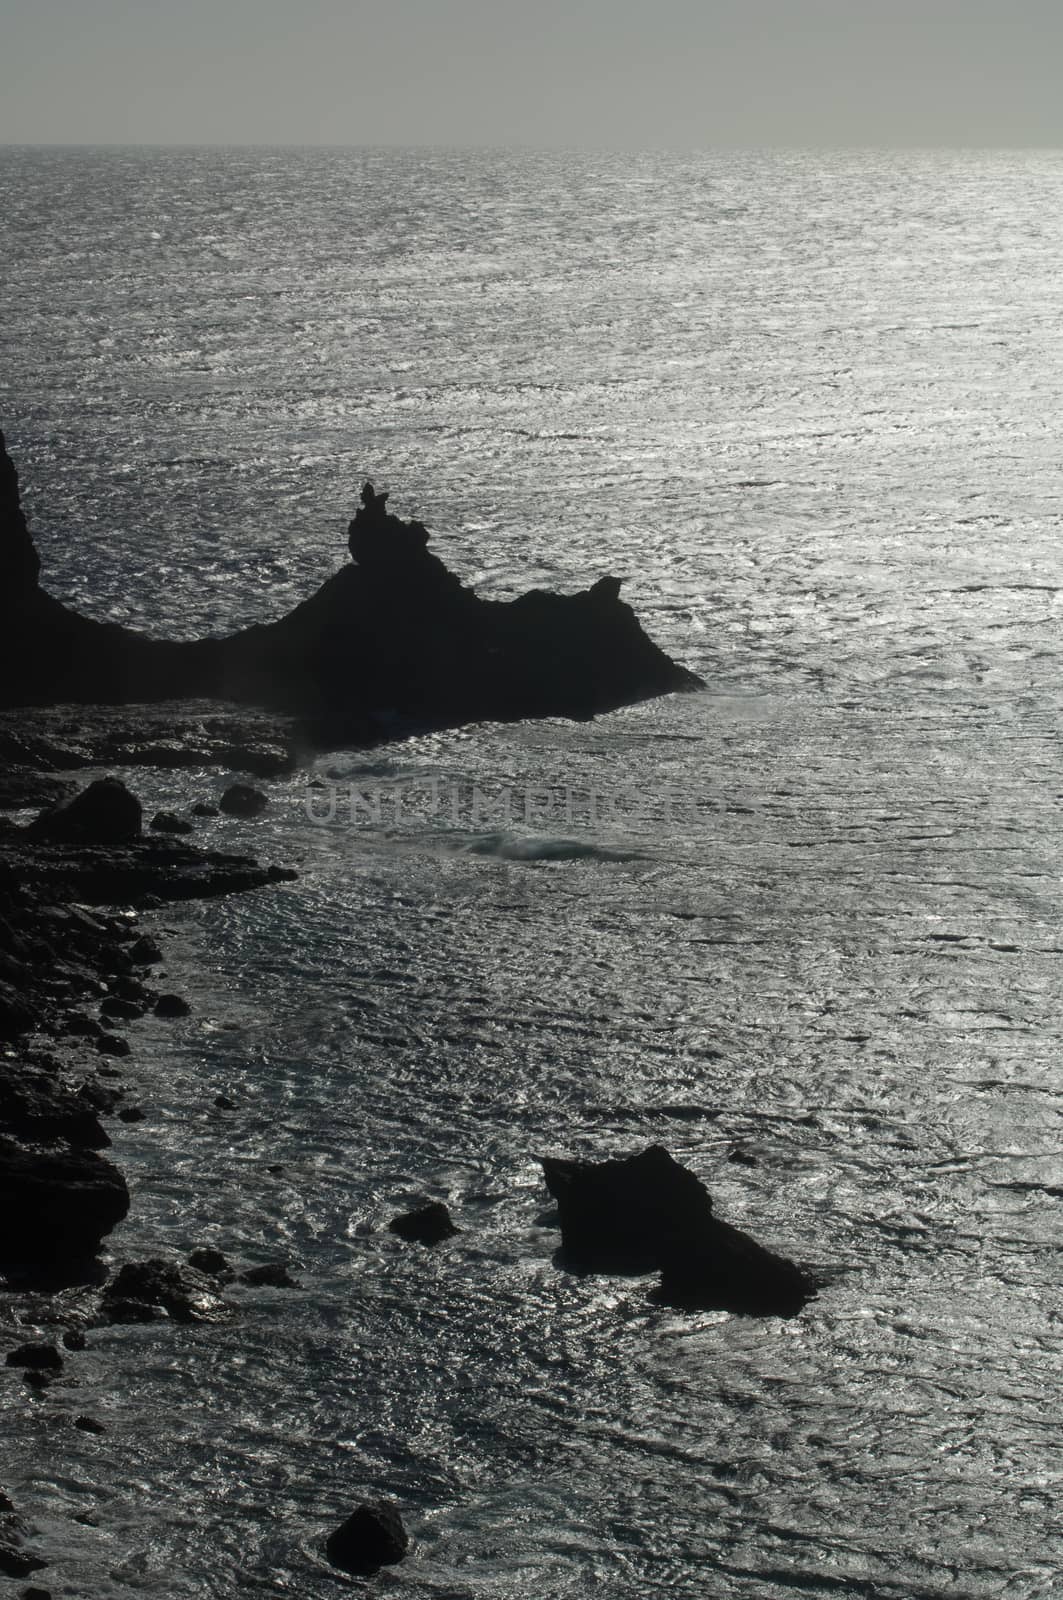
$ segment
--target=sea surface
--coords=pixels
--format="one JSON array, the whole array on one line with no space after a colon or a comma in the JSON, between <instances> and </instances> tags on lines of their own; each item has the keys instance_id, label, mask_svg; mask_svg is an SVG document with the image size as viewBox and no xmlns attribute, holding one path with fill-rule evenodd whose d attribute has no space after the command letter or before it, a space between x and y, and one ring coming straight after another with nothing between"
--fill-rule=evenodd
<instances>
[{"instance_id":1,"label":"sea surface","mask_svg":"<svg viewBox=\"0 0 1063 1600\"><path fill-rule=\"evenodd\" d=\"M395 1497L414 1537L408 1560L372 1582L375 1594L459 1600L687 1596L694 1600L1057 1600L1063 1592L1060 1465L1063 965L1062 153L580 155L441 151L0 150L0 409L52 591L94 615L183 638L281 614L346 559L345 526L365 476L433 529L436 551L484 595L580 586L613 572L650 633L709 686L579 725L553 721L410 737L371 752L330 752L276 785L262 823L204 823L201 838L299 867L299 880L256 895L151 914L166 949L166 983L193 1000L187 1021L133 1023L130 1078L148 1118L113 1135L135 1202L110 1251L115 1262L213 1244L239 1264L288 1260L300 1290L235 1289L241 1319L231 1328L126 1327L97 1332L42 1402L4 1372L0 1480L37 1528L56 1596L334 1596L360 1588L324 1562L322 1538L362 1498ZM658 1140L706 1181L719 1213L823 1276L820 1298L789 1322L663 1310L646 1301L652 1280L574 1276L558 1264L538 1154L625 1154ZM444 1199L462 1232L433 1252L399 1242L387 1220L422 1197ZM211 797L228 775L133 773L148 805ZM70 1426L85 1411L107 1424L98 1438Z\"/></svg>"}]
</instances>

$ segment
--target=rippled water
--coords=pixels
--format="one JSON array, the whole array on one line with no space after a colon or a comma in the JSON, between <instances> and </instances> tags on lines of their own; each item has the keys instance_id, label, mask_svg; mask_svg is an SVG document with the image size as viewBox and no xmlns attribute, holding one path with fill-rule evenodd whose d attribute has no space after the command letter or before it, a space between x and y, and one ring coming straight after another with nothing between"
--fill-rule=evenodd
<instances>
[{"instance_id":1,"label":"rippled water","mask_svg":"<svg viewBox=\"0 0 1063 1600\"><path fill-rule=\"evenodd\" d=\"M0 209L8 221L0 414L21 464L51 587L96 613L171 632L222 631L299 598L340 559L353 492L368 471L436 529L439 553L488 593L618 574L653 635L707 678L711 689L578 725L487 727L319 760L314 823L303 782L276 786L268 823L209 823L203 835L300 865L300 880L256 896L160 913L170 977L196 1004L188 1022L134 1024L135 1076L150 1116L114 1135L136 1195L116 1258L212 1243L241 1261L297 1262L302 1291L242 1290L235 1329L101 1331L42 1403L7 1378L3 1478L53 1554L52 1590L79 1595L334 1594L348 1585L320 1557L321 1535L366 1493L399 1498L416 1543L381 1591L454 1597L614 1595L1054 1597L1063 1591L1058 1499L1060 1124L1060 649L1060 155L586 157L379 152L0 152ZM645 1280L573 1277L557 1268L536 1153L626 1151L657 1138L707 1180L721 1213L826 1275L823 1294L794 1322L683 1315L647 1305ZM448 1201L462 1235L431 1254L388 1235L387 1218L423 1194ZM135 774L147 801L187 801L189 779ZM348 804L351 787L384 794L379 818ZM68 1427L87 1409L109 1424L99 1439Z\"/></svg>"}]
</instances>

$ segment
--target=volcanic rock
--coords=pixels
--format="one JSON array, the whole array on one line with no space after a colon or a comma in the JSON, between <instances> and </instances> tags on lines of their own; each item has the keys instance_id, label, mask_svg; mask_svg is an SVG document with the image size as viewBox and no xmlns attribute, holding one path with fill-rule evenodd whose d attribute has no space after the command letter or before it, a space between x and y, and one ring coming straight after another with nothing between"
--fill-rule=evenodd
<instances>
[{"instance_id":1,"label":"volcanic rock","mask_svg":"<svg viewBox=\"0 0 1063 1600\"><path fill-rule=\"evenodd\" d=\"M772 1253L732 1226L714 1217L709 1193L695 1175L675 1161L662 1146L654 1145L634 1156L597 1163L549 1158L541 1160L548 1188L557 1201L565 1257L578 1269L605 1272L661 1272L661 1282L653 1297L669 1304L758 1315L794 1316L815 1292L816 1283L791 1261Z\"/></svg>"},{"instance_id":2,"label":"volcanic rock","mask_svg":"<svg viewBox=\"0 0 1063 1600\"><path fill-rule=\"evenodd\" d=\"M396 1505L386 1502L378 1501L363 1504L338 1528L329 1536L325 1548L328 1559L335 1566L353 1575L368 1575L382 1566L399 1563L407 1552L409 1541Z\"/></svg>"},{"instance_id":3,"label":"volcanic rock","mask_svg":"<svg viewBox=\"0 0 1063 1600\"><path fill-rule=\"evenodd\" d=\"M154 1009L156 1016L173 1019L188 1016L191 1012L191 1007L187 1000L175 994L165 993L159 995L155 1003Z\"/></svg>"}]
</instances>

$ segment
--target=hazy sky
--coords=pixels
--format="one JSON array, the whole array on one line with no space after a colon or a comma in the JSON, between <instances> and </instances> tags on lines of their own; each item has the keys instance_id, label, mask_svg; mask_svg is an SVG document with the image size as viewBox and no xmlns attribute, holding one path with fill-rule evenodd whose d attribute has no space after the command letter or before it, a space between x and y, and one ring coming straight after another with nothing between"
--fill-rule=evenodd
<instances>
[{"instance_id":1,"label":"hazy sky","mask_svg":"<svg viewBox=\"0 0 1063 1600\"><path fill-rule=\"evenodd\" d=\"M555 0L97 0L0 0L0 142L471 144L689 148L723 144L1063 145L1063 0Z\"/></svg>"}]
</instances>

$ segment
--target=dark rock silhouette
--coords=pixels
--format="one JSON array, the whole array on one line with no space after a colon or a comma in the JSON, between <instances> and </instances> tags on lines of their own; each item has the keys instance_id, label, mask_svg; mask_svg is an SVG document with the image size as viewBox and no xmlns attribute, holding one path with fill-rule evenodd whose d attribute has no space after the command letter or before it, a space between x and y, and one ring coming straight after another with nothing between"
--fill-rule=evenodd
<instances>
[{"instance_id":1,"label":"dark rock silhouette","mask_svg":"<svg viewBox=\"0 0 1063 1600\"><path fill-rule=\"evenodd\" d=\"M751 1315L794 1316L815 1292L815 1283L791 1261L762 1247L746 1234L713 1216L711 1198L699 1178L675 1161L662 1146L654 1145L634 1156L597 1163L550 1158L541 1159L547 1186L557 1202L565 1258L577 1269L604 1272L661 1272L661 1282L653 1297L665 1303L700 1309L719 1309Z\"/></svg>"},{"instance_id":2,"label":"dark rock silhouette","mask_svg":"<svg viewBox=\"0 0 1063 1600\"><path fill-rule=\"evenodd\" d=\"M6 1355L6 1365L36 1370L61 1371L63 1364L62 1356L55 1345L39 1343L21 1345Z\"/></svg>"},{"instance_id":3,"label":"dark rock silhouette","mask_svg":"<svg viewBox=\"0 0 1063 1600\"><path fill-rule=\"evenodd\" d=\"M126 629L86 618L54 601L36 582L35 554L19 508L17 476L5 451L0 459L4 504L4 548L9 569L19 571L18 585L0 589L0 705L225 699L299 715L312 742L372 742L394 727L396 718L422 727L555 715L580 718L673 691L702 686L700 680L668 659L644 634L632 610L619 600L619 579L603 578L583 593L563 597L535 590L510 603L480 600L429 549L425 525L396 517L368 483L348 533L353 560L287 616L227 638L181 643L154 640Z\"/></svg>"},{"instance_id":4,"label":"dark rock silhouette","mask_svg":"<svg viewBox=\"0 0 1063 1600\"><path fill-rule=\"evenodd\" d=\"M430 1245L440 1242L455 1235L459 1232L453 1223L446 1206L439 1202L431 1202L407 1212L396 1216L389 1222L389 1229L407 1241Z\"/></svg>"},{"instance_id":5,"label":"dark rock silhouette","mask_svg":"<svg viewBox=\"0 0 1063 1600\"><path fill-rule=\"evenodd\" d=\"M99 1150L110 1146L110 1140L99 1121L96 1108L88 1094L65 1081L54 1062L50 1071L34 1062L0 1057L0 1130L31 1143L45 1143L55 1140L62 1140L78 1148Z\"/></svg>"},{"instance_id":6,"label":"dark rock silhouette","mask_svg":"<svg viewBox=\"0 0 1063 1600\"><path fill-rule=\"evenodd\" d=\"M194 831L193 824L168 811L160 811L153 816L149 826L152 831L177 835L191 835Z\"/></svg>"},{"instance_id":7,"label":"dark rock silhouette","mask_svg":"<svg viewBox=\"0 0 1063 1600\"><path fill-rule=\"evenodd\" d=\"M109 1161L89 1150L77 1149L57 1141L49 1144L20 1143L0 1133L0 1261L33 1264L73 1261L93 1255L101 1242L129 1211L129 1194L123 1177Z\"/></svg>"},{"instance_id":8,"label":"dark rock silhouette","mask_svg":"<svg viewBox=\"0 0 1063 1600\"><path fill-rule=\"evenodd\" d=\"M292 1289L301 1287L284 1263L264 1263L245 1270L239 1276L239 1281L247 1286Z\"/></svg>"},{"instance_id":9,"label":"dark rock silhouette","mask_svg":"<svg viewBox=\"0 0 1063 1600\"><path fill-rule=\"evenodd\" d=\"M382 1566L399 1563L407 1552L409 1540L397 1508L393 1504L379 1501L362 1504L328 1539L325 1548L328 1559L335 1566L353 1575L368 1575Z\"/></svg>"},{"instance_id":10,"label":"dark rock silhouette","mask_svg":"<svg viewBox=\"0 0 1063 1600\"><path fill-rule=\"evenodd\" d=\"M268 800L266 795L252 786L240 782L227 787L219 801L220 810L227 814L247 819L259 816L267 808Z\"/></svg>"},{"instance_id":11,"label":"dark rock silhouette","mask_svg":"<svg viewBox=\"0 0 1063 1600\"><path fill-rule=\"evenodd\" d=\"M142 830L142 808L139 801L116 777L106 777L95 781L82 791L41 813L30 826L30 833L37 838L67 843L110 845L122 844L139 838Z\"/></svg>"}]
</instances>

